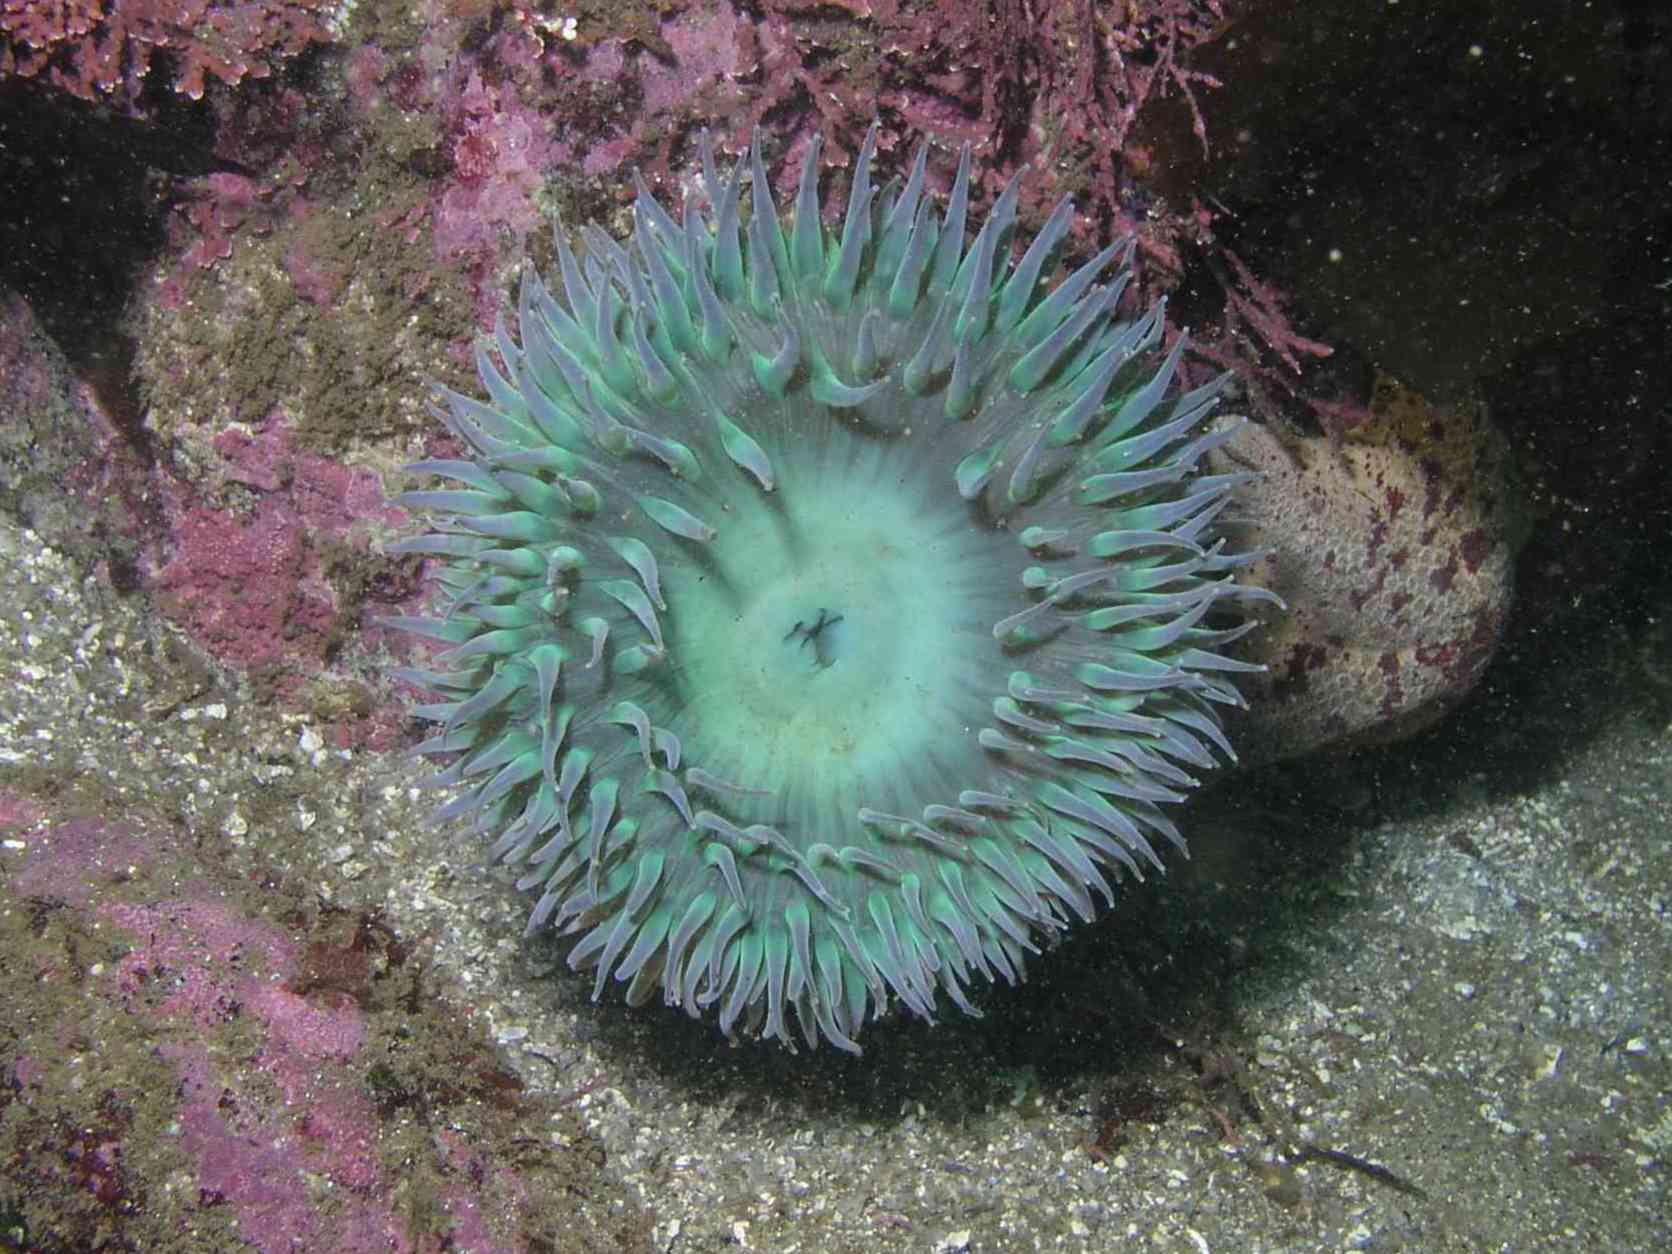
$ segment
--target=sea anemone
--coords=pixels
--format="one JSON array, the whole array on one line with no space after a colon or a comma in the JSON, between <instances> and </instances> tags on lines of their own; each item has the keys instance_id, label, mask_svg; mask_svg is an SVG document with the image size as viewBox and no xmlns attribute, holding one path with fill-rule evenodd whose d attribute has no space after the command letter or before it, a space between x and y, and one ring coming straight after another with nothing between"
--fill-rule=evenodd
<instances>
[{"instance_id":1,"label":"sea anemone","mask_svg":"<svg viewBox=\"0 0 1672 1254\"><path fill-rule=\"evenodd\" d=\"M448 761L432 782L461 790L436 817L470 817L537 899L527 926L577 936L568 964L594 972L594 1000L614 978L636 1005L659 993L694 1016L715 1007L721 1031L857 1049L863 1021L898 1003L929 1019L941 993L970 1015L976 979L1020 979L1026 955L1115 896L1112 883L1163 865L1156 844L1185 845L1165 812L1228 745L1215 707L1239 702L1228 673L1250 669L1223 650L1246 630L1249 598L1216 526L1238 476L1199 474L1199 461L1231 433L1204 427L1223 381L1168 397L1183 339L1158 361L1162 310L1120 319L1131 248L1112 246L1051 285L1074 208L1064 201L1011 264L1015 182L968 241L969 153L964 153L943 211L926 192L924 149L902 183L872 184L873 134L857 158L839 232L821 225L816 145L804 163L790 220L781 222L756 145L725 178L704 144L705 205L688 200L678 221L640 187L628 246L589 226L578 259L557 230L559 298L532 272L522 282L514 339L502 321L476 354L486 402L440 388L437 412L464 455L412 467L453 485L400 497L435 528L394 548L441 559L438 610L396 624L440 644L429 668L399 672L433 696L414 713L439 726L417 750Z\"/></svg>"}]
</instances>

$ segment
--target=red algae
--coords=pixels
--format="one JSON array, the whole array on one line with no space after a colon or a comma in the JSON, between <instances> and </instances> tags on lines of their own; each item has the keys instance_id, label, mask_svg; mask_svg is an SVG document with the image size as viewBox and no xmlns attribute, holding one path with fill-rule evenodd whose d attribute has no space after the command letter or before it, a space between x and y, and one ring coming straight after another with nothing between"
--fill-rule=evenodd
<instances>
[{"instance_id":1,"label":"red algae","mask_svg":"<svg viewBox=\"0 0 1672 1254\"><path fill-rule=\"evenodd\" d=\"M344 934L351 912L310 910L304 896L229 873L220 852L184 840L164 825L85 818L40 822L43 807L0 793L0 814L33 823L0 854L0 928L17 959L4 987L16 1031L0 1064L10 1095L0 1106L0 1155L32 1190L17 1213L33 1232L41 1222L72 1243L97 1230L110 1249L251 1249L270 1254L317 1248L354 1254L455 1249L513 1254L545 1247L574 1218L549 1206L548 1174L579 1169L560 1148L531 1151L526 1130L560 1110L484 1079L502 1074L494 1052L462 1012L429 995L389 995L407 952L385 925L362 921ZM356 952L367 975L355 995L305 986L306 966L341 968L322 957L338 947ZM617 1236L581 1248L618 1249L635 1220L628 1207ZM411 1136L415 1108L439 1120L433 1135ZM435 1207L412 1207L413 1187L435 1195ZM391 1068L391 1042L407 1062Z\"/></svg>"}]
</instances>

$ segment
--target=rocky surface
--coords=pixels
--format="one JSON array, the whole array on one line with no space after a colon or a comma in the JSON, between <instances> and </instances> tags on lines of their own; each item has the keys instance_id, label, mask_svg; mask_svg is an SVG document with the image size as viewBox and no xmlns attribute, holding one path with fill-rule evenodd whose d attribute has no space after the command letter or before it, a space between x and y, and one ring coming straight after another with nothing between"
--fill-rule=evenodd
<instances>
[{"instance_id":1,"label":"rocky surface","mask_svg":"<svg viewBox=\"0 0 1672 1254\"><path fill-rule=\"evenodd\" d=\"M0 993L8 1008L0 1118L7 1242L44 1250L586 1250L1100 1250L1121 1239L1193 1249L1554 1248L1577 1240L1622 1252L1659 1249L1666 1214L1672 1089L1672 875L1663 817L1672 802L1672 702L1658 642L1603 630L1594 649L1526 659L1511 684L1418 740L1321 777L1304 767L1231 782L1184 815L1194 855L1037 963L1026 986L984 994L985 1019L874 1024L861 1059L732 1046L673 1010L590 1003L590 979L564 971L559 944L519 941L526 904L467 835L426 824L417 766L380 752L332 747L308 717L278 712L147 610L11 525L0 531L0 644L13 675L0 694Z\"/></svg>"}]
</instances>

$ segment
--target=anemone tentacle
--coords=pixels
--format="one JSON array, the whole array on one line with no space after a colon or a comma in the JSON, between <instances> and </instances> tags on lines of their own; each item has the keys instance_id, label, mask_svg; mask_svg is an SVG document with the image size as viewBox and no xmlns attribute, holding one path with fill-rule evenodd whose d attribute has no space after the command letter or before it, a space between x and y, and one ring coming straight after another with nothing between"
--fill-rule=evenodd
<instances>
[{"instance_id":1,"label":"anemone tentacle","mask_svg":"<svg viewBox=\"0 0 1672 1254\"><path fill-rule=\"evenodd\" d=\"M536 900L527 925L575 935L569 965L594 971L594 998L619 981L634 1004L655 996L733 1031L856 1051L864 1022L895 1003L932 1018L940 993L970 1015L977 982L1017 978L1042 943L1185 842L1164 811L1229 749L1215 707L1237 704L1235 642L1261 593L1232 578L1251 556L1229 552L1215 528L1239 477L1199 473L1201 458L1231 433L1205 427L1225 381L1175 394L1182 340L1158 359L1160 307L1123 321L1116 310L1129 278L1130 246L1111 247L1051 284L1074 208L1065 200L1016 258L1014 181L968 239L970 159L965 151L944 209L926 193L923 148L903 181L873 183L874 131L855 162L845 218L833 233L820 224L816 146L782 221L756 145L723 177L704 143L705 198L674 219L641 185L628 246L587 227L580 260L558 228L556 291L532 271L521 282L513 334L502 318L476 357L486 401L438 387L436 412L462 450L411 468L447 483L399 498L434 527L393 547L440 562L434 616L391 620L435 648L429 667L399 672L432 696L414 712L437 726L418 752L448 760L432 782L459 791L437 816L470 817Z\"/></svg>"}]
</instances>

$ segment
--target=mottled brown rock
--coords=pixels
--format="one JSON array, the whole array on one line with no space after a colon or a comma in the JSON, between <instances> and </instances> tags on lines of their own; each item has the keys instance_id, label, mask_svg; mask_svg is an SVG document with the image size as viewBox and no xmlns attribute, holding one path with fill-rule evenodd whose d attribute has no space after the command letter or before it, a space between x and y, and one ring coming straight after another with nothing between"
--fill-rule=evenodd
<instances>
[{"instance_id":1,"label":"mottled brown rock","mask_svg":"<svg viewBox=\"0 0 1672 1254\"><path fill-rule=\"evenodd\" d=\"M1279 594L1289 607L1249 639L1245 654L1270 668L1242 684L1251 711L1235 717L1245 758L1265 761L1395 740L1430 725L1469 693L1492 656L1509 612L1513 558L1522 533L1507 476L1507 450L1478 406L1441 412L1388 379L1377 386L1371 420L1342 440L1299 436L1250 422L1216 458L1215 470L1250 469L1261 475L1238 494L1244 544L1270 550L1247 577Z\"/></svg>"}]
</instances>

